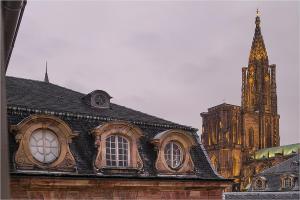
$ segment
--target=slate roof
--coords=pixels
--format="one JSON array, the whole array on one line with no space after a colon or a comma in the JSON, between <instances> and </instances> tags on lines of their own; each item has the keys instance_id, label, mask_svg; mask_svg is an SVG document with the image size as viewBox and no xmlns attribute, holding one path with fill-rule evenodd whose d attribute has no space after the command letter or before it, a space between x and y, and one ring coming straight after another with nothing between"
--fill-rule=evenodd
<instances>
[{"instance_id":1,"label":"slate roof","mask_svg":"<svg viewBox=\"0 0 300 200\"><path fill-rule=\"evenodd\" d=\"M298 154L291 158L280 163L263 171L255 176L256 177L264 177L266 180L266 187L264 191L281 191L281 179L280 179L282 175L287 174L295 176L295 185L291 190L295 191L299 191L299 167L300 155ZM252 184L249 189L249 191L254 191L253 186Z\"/></svg>"},{"instance_id":2,"label":"slate roof","mask_svg":"<svg viewBox=\"0 0 300 200\"><path fill-rule=\"evenodd\" d=\"M8 123L11 125L16 125L31 114L50 114L60 118L64 121L75 131L79 131L79 136L72 141L70 148L75 158L77 166L77 172L68 176L82 176L91 177L96 175L93 169L93 161L96 150L94 143L94 138L89 134L92 129L108 121L117 120L124 120L133 123L141 129L144 135L140 139L138 147L139 152L144 163L144 168L142 173L135 176L142 178L142 177L157 178L159 177L155 167L156 153L154 147L150 142L156 134L174 128L190 131L196 141L200 141L195 129L187 126L181 125L115 104L111 104L111 109L96 109L84 104L81 99L86 95L81 93L49 83L12 77L7 77ZM193 147L190 152L195 165L195 171L194 175L180 178L223 180L227 180L220 177L214 172L201 145L197 142L196 146ZM14 152L18 149L13 134L10 134L9 144L10 146L10 167L12 175L34 173L30 172L19 171L15 169L13 161ZM45 172L39 172L48 176L53 174Z\"/></svg>"}]
</instances>

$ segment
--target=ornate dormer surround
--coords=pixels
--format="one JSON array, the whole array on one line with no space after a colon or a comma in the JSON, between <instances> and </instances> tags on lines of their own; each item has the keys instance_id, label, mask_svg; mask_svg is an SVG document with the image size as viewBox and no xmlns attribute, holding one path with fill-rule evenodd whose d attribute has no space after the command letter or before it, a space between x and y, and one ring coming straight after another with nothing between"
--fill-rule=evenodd
<instances>
[{"instance_id":1,"label":"ornate dormer surround","mask_svg":"<svg viewBox=\"0 0 300 200\"><path fill-rule=\"evenodd\" d=\"M165 174L193 174L194 170L194 164L191 157L190 152L192 146L196 145L195 140L192 136L190 132L188 132L181 130L175 129L171 129L157 134L151 142L152 143L154 144L158 152L157 159L155 165L156 168L159 173L160 174L164 175ZM171 143L175 143L179 145L181 150L182 150L182 157L181 162L179 166L175 168L170 167L167 163L165 154L166 146Z\"/></svg>"},{"instance_id":2,"label":"ornate dormer surround","mask_svg":"<svg viewBox=\"0 0 300 200\"><path fill-rule=\"evenodd\" d=\"M10 132L15 134L15 139L19 146L14 156L15 163L17 169L26 170L37 169L52 171L76 171L76 162L72 153L69 147L69 145L74 137L78 136L78 133L74 132L64 121L54 116L48 115L31 115L26 118L16 125L10 126ZM40 130L48 131L55 135L58 141L58 146L59 150L56 159L50 162L45 163L40 161L36 159L32 153L30 145L30 140L33 133Z\"/></svg>"},{"instance_id":3,"label":"ornate dormer surround","mask_svg":"<svg viewBox=\"0 0 300 200\"><path fill-rule=\"evenodd\" d=\"M95 145L98 150L95 159L94 164L96 171L101 172L110 171L110 173L119 173L119 172L123 173L135 171L135 172L141 170L143 167L143 163L138 150L138 146L140 137L142 137L142 130L136 126L125 121L111 121L113 122L108 122L101 125L95 128L91 132L95 139ZM106 158L107 143L106 140L111 136L118 136L124 138L128 141L128 166L108 166Z\"/></svg>"},{"instance_id":4,"label":"ornate dormer surround","mask_svg":"<svg viewBox=\"0 0 300 200\"><path fill-rule=\"evenodd\" d=\"M253 187L254 185L254 190L257 191L262 191L266 190L267 184L267 179L263 176L259 176L255 178L253 182L254 183Z\"/></svg>"},{"instance_id":5,"label":"ornate dormer surround","mask_svg":"<svg viewBox=\"0 0 300 200\"><path fill-rule=\"evenodd\" d=\"M284 174L280 176L281 184L280 183L281 187L281 190L291 190L295 185L295 180L296 176L294 174L290 174L284 173Z\"/></svg>"}]
</instances>

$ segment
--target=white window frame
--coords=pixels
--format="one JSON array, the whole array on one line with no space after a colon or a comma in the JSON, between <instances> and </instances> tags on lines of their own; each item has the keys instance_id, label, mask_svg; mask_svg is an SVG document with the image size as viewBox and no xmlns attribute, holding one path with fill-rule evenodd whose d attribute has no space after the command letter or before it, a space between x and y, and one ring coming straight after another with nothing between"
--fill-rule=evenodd
<instances>
[{"instance_id":1,"label":"white window frame","mask_svg":"<svg viewBox=\"0 0 300 200\"><path fill-rule=\"evenodd\" d=\"M125 168L130 166L130 144L129 140L125 137L121 135L109 135L105 140L105 158L106 166L111 167L123 167ZM119 165L119 162L122 161L123 163L124 164L126 160L125 159L121 160L119 158L119 147L118 138L120 138L124 139L127 143L127 164L125 167L124 165L122 166ZM116 159L114 160L110 157L112 157L111 150L112 150L111 143L112 143L110 138L112 137L115 137L114 141L115 145L115 154L114 154ZM110 148L109 157L111 158L107 159L108 151L107 153L108 146L107 148L107 143L108 139L110 144L109 150ZM112 165L113 160L114 161L116 162L116 165ZM108 161L110 161L110 165L109 166ZM125 150L123 147L123 151ZM123 155L125 155L124 153Z\"/></svg>"},{"instance_id":2,"label":"white window frame","mask_svg":"<svg viewBox=\"0 0 300 200\"><path fill-rule=\"evenodd\" d=\"M178 168L182 165L183 161L183 154L184 154L183 150L181 146L178 142L172 141L171 141L167 143L164 149L164 158L166 163L170 168L174 169ZM173 147L175 144L178 148L180 153L180 157L179 164L176 166L172 165L174 164L174 159L173 161L174 156ZM171 165L170 166L166 158L167 156L166 151L169 144L171 149L170 151L171 161L170 160Z\"/></svg>"},{"instance_id":3,"label":"white window frame","mask_svg":"<svg viewBox=\"0 0 300 200\"><path fill-rule=\"evenodd\" d=\"M287 176L283 178L282 181L282 188L285 189L291 189L293 186L293 178L289 176ZM286 183L288 179L290 182L290 186L289 184L288 188Z\"/></svg>"},{"instance_id":4,"label":"white window frame","mask_svg":"<svg viewBox=\"0 0 300 200\"><path fill-rule=\"evenodd\" d=\"M42 163L47 164L53 163L53 162L59 158L60 154L60 148L61 150L59 138L57 136L54 132L47 129L38 129L34 131L33 131L30 136L28 145L33 158ZM45 144L46 140L46 134L49 134L54 136L54 140L56 140L57 144L56 146L52 147L51 146L51 141L49 146ZM46 154L45 149L48 148L51 154L53 154L54 158L48 161L46 161ZM42 136L42 138L41 138L37 141L34 135L38 135L36 134L41 134ZM41 155L43 158L43 160L42 160L36 156L37 153ZM52 149L56 149L57 155L54 154L52 150ZM43 153L39 152L38 149L42 147ZM42 141L42 145L38 145L38 143L41 139ZM33 140L37 142L33 145L31 141L33 141ZM33 150L34 148L38 148L37 149L34 154ZM53 143L53 140L52 141Z\"/></svg>"}]
</instances>

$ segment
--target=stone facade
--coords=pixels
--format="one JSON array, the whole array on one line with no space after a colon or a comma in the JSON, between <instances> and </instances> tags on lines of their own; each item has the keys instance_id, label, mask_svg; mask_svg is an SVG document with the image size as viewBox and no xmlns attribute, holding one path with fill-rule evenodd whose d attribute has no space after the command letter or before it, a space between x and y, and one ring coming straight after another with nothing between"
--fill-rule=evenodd
<instances>
[{"instance_id":1,"label":"stone facade","mask_svg":"<svg viewBox=\"0 0 300 200\"><path fill-rule=\"evenodd\" d=\"M201 183L194 181L170 180L154 180L148 179L141 180L137 179L133 180L129 179L125 180L121 178L96 179L76 178L71 178L63 177L59 178L33 177L26 177L12 176L11 191L12 189L12 198L31 199L203 199L207 200L212 199L216 200L218 199L222 199L222 190L220 186L226 187L228 185L212 181L208 181Z\"/></svg>"},{"instance_id":2,"label":"stone facade","mask_svg":"<svg viewBox=\"0 0 300 200\"><path fill-rule=\"evenodd\" d=\"M279 116L277 112L276 70L276 65L272 64L270 66L267 53L261 32L260 21L260 17L258 13L255 20L255 31L249 57L248 66L242 68L242 85L241 106L232 105L225 103L208 109L208 112L200 113L203 120L202 134L201 137L203 143L209 154L212 164L215 168L223 177L236 179L236 190L244 189L251 181L252 174L246 171L255 171L257 174L261 169L256 166L260 162L265 163L266 161L258 161L250 158L260 149L276 147L280 146L279 125ZM284 156L282 158L278 158L268 161L270 166L288 158ZM249 169L250 165L253 168Z\"/></svg>"}]
</instances>

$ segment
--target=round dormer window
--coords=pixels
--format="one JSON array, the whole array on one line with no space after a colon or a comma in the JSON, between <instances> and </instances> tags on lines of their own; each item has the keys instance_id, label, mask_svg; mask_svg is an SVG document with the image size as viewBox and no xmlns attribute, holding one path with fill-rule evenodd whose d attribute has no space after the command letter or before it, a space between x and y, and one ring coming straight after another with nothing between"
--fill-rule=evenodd
<instances>
[{"instance_id":1,"label":"round dormer window","mask_svg":"<svg viewBox=\"0 0 300 200\"><path fill-rule=\"evenodd\" d=\"M33 132L30 137L29 145L31 153L36 160L43 163L50 163L57 159L59 157L60 147L58 139L56 135L51 131L47 129L38 129Z\"/></svg>"},{"instance_id":2,"label":"round dormer window","mask_svg":"<svg viewBox=\"0 0 300 200\"><path fill-rule=\"evenodd\" d=\"M95 96L94 100L96 105L101 106L103 106L106 102L106 97L104 95L100 94L99 94Z\"/></svg>"}]
</instances>

